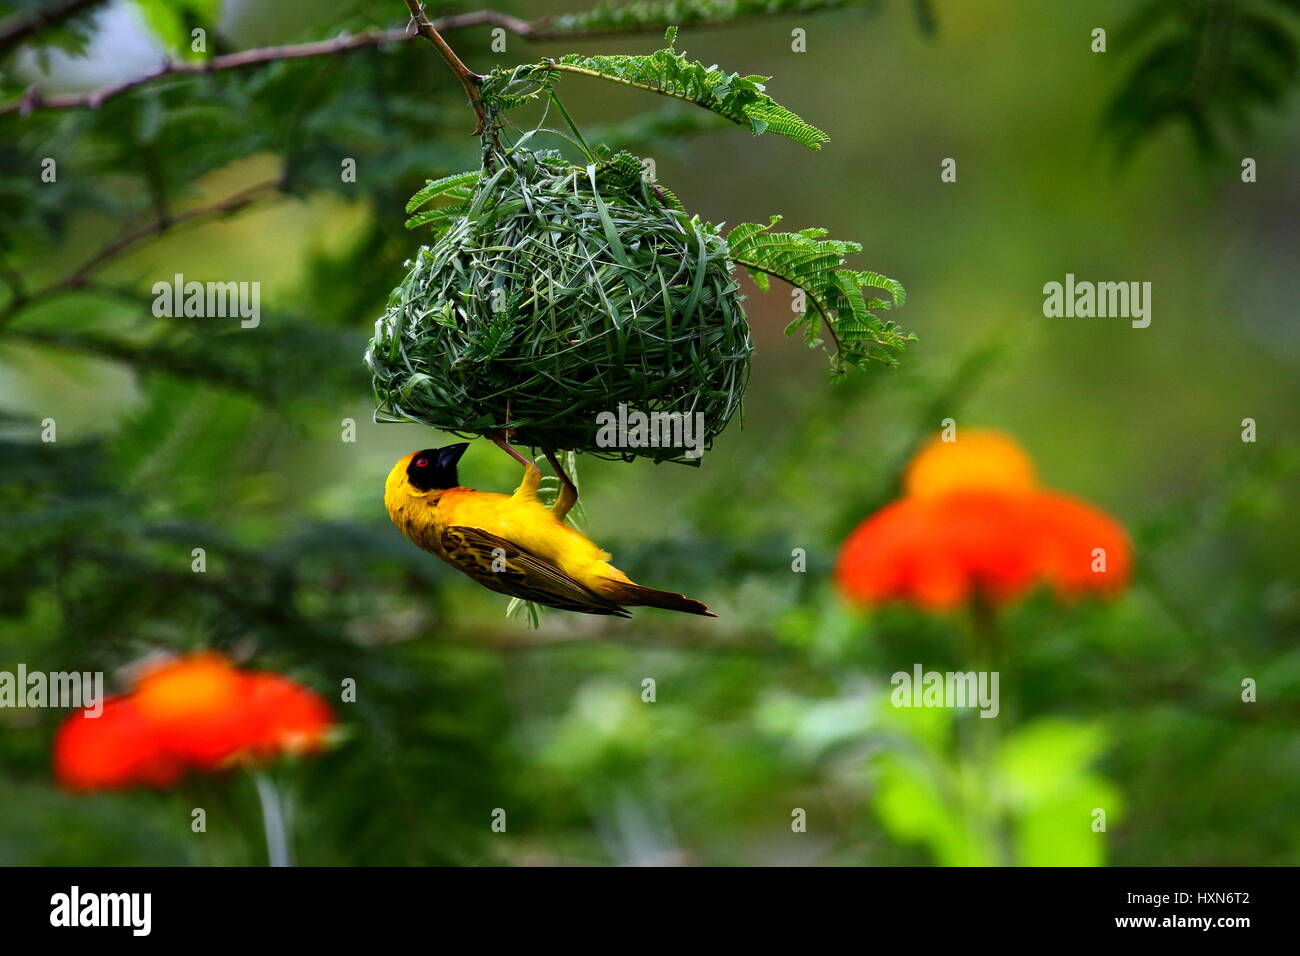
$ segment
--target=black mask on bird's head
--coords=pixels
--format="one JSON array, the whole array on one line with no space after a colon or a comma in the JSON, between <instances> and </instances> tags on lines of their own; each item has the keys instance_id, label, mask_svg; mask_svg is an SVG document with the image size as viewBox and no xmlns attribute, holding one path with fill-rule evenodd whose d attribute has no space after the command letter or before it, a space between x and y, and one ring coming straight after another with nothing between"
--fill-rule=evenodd
<instances>
[{"instance_id":1,"label":"black mask on bird's head","mask_svg":"<svg viewBox=\"0 0 1300 956\"><path fill-rule=\"evenodd\" d=\"M408 482L419 491L444 490L459 486L457 464L468 447L468 443L458 443L437 449L426 449L415 453L412 457L407 469Z\"/></svg>"}]
</instances>

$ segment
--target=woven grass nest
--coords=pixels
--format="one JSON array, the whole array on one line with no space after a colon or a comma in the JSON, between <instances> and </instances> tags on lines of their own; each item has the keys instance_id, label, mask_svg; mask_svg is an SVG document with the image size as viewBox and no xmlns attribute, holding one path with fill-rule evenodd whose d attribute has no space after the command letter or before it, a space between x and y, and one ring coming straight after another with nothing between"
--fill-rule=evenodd
<instances>
[{"instance_id":1,"label":"woven grass nest","mask_svg":"<svg viewBox=\"0 0 1300 956\"><path fill-rule=\"evenodd\" d=\"M644 180L640 161L626 152L587 167L575 166L556 153L516 148L489 153L483 170L433 183L411 202L414 209L436 194L455 199L455 205L420 214L440 232L434 244L420 248L405 279L393 292L365 356L373 375L379 419L417 421L467 438L510 430L516 443L545 449L572 450L627 460L639 456L697 464L679 447L602 447L596 443L601 412L702 413L705 449L738 411L747 382L753 345L725 240L712 225L687 214L671 193Z\"/></svg>"}]
</instances>

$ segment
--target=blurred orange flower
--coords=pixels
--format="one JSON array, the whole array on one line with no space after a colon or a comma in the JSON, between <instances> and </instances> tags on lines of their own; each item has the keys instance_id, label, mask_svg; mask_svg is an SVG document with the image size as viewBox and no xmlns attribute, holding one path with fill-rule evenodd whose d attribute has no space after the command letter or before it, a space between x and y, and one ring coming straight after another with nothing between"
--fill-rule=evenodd
<instances>
[{"instance_id":1,"label":"blurred orange flower","mask_svg":"<svg viewBox=\"0 0 1300 956\"><path fill-rule=\"evenodd\" d=\"M276 673L241 671L221 655L202 653L169 661L145 670L129 693L106 700L99 718L77 713L64 722L54 741L55 776L67 787L80 790L124 788L133 785L169 786L177 781L186 769L217 770L250 760L267 760L283 754L309 752L322 748L333 720L329 707L318 694Z\"/></svg>"},{"instance_id":2,"label":"blurred orange flower","mask_svg":"<svg viewBox=\"0 0 1300 956\"><path fill-rule=\"evenodd\" d=\"M1012 440L996 432L966 431L956 442L931 441L911 460L904 478L904 496L869 517L848 537L840 553L835 576L840 589L850 599L871 605L902 599L928 610L949 610L979 597L997 605L1010 602L1041 582L1067 600L1088 594L1114 595L1127 584L1131 566L1131 548L1123 528L1103 512L1071 496L1040 489L1031 460Z\"/></svg>"}]
</instances>

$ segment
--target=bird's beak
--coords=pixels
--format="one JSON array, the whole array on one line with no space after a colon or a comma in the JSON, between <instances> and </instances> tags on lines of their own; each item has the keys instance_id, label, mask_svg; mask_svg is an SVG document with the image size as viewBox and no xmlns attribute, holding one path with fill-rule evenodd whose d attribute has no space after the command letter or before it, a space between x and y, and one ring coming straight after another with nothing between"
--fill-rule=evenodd
<instances>
[{"instance_id":1,"label":"bird's beak","mask_svg":"<svg viewBox=\"0 0 1300 956\"><path fill-rule=\"evenodd\" d=\"M463 442L445 446L439 449L439 464L445 467L454 468L468 448L469 442Z\"/></svg>"}]
</instances>

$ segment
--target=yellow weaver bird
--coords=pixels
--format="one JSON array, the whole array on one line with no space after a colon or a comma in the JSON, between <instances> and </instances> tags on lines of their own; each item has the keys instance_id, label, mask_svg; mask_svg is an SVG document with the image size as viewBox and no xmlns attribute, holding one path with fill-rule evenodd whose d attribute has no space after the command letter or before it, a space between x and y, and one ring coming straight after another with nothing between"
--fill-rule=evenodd
<instances>
[{"instance_id":1,"label":"yellow weaver bird","mask_svg":"<svg viewBox=\"0 0 1300 956\"><path fill-rule=\"evenodd\" d=\"M627 606L648 606L714 617L705 605L682 594L641 587L609 563L610 555L563 521L577 498L577 491L551 452L546 454L561 481L560 493L551 509L536 498L542 474L535 464L519 455L502 438L495 441L525 466L522 482L512 495L482 492L459 485L457 465L468 446L467 442L409 453L395 464L385 483L385 505L392 521L412 543L434 554L490 590L551 607L584 613L630 617Z\"/></svg>"}]
</instances>

